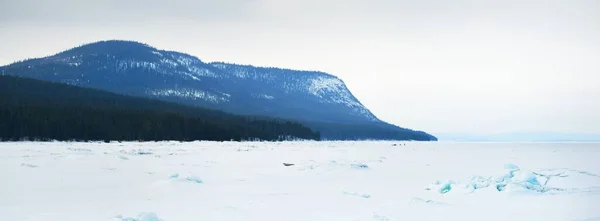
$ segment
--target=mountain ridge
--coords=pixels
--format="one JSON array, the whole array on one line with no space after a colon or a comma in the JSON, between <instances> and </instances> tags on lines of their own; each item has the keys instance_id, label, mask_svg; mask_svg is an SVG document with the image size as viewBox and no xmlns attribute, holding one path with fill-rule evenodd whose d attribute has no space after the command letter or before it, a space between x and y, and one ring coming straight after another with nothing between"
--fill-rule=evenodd
<instances>
[{"instance_id":1,"label":"mountain ridge","mask_svg":"<svg viewBox=\"0 0 600 221\"><path fill-rule=\"evenodd\" d=\"M236 114L266 116L305 122L327 123L341 125L363 125L370 127L375 125L378 130L394 130L398 133L387 138L392 139L396 136L404 138L409 137L416 140L437 140L434 136L421 131L415 131L389 124L378 118L356 98L339 77L320 71L298 70L275 67L263 67L246 64L239 64L224 62L205 62L195 56L185 53L158 49L147 44L125 40L107 40L82 45L42 58L34 58L0 67L1 73L10 72L19 76L105 90L122 94L145 97L220 110ZM346 137L369 139L374 136L361 136L358 129ZM326 132L324 138L328 137Z\"/></svg>"}]
</instances>

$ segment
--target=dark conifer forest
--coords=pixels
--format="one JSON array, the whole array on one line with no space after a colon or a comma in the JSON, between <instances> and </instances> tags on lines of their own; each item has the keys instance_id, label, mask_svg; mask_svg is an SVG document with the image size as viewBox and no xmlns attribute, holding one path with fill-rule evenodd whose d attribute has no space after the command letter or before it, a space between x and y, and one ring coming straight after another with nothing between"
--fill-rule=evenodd
<instances>
[{"instance_id":1,"label":"dark conifer forest","mask_svg":"<svg viewBox=\"0 0 600 221\"><path fill-rule=\"evenodd\" d=\"M183 141L202 140L227 141L232 140L238 141L255 139L272 141L288 139L303 139L320 140L320 134L298 123L277 119L235 115L216 110L205 109L150 99L126 96L98 90L11 76L0 76L0 139L4 141L31 140L55 140L64 141L68 140L87 141L97 140L142 141L175 140Z\"/></svg>"}]
</instances>

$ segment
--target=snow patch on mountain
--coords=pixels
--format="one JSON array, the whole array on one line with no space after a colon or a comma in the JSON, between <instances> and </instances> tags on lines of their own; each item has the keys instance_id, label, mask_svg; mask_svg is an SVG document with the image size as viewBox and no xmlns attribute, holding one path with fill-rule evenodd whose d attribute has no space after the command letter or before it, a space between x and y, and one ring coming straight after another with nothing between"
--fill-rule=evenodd
<instances>
[{"instance_id":1,"label":"snow patch on mountain","mask_svg":"<svg viewBox=\"0 0 600 221\"><path fill-rule=\"evenodd\" d=\"M321 102L326 103L332 103L341 104L346 106L350 108L357 114L362 115L373 121L377 120L375 116L374 116L357 100L353 96L346 87L343 81L338 78L334 77L326 76L318 76L310 79L310 84L308 87L308 92L313 95L317 97L321 98Z\"/></svg>"},{"instance_id":2,"label":"snow patch on mountain","mask_svg":"<svg viewBox=\"0 0 600 221\"><path fill-rule=\"evenodd\" d=\"M79 66L82 64L82 56L80 55L76 56L74 56L62 57L56 60L59 63L66 64L66 65L78 67Z\"/></svg>"},{"instance_id":3,"label":"snow patch on mountain","mask_svg":"<svg viewBox=\"0 0 600 221\"><path fill-rule=\"evenodd\" d=\"M162 53L161 53L157 51L153 51L150 53L163 57Z\"/></svg>"},{"instance_id":4,"label":"snow patch on mountain","mask_svg":"<svg viewBox=\"0 0 600 221\"><path fill-rule=\"evenodd\" d=\"M210 63L215 67L241 79L260 81L266 84L273 84L281 93L290 94L306 94L309 96L314 96L319 103L328 104L335 104L347 107L351 110L351 114L363 117L370 121L378 121L378 119L355 98L347 88L342 80L334 76L322 72L290 70L286 69L262 67L257 67L246 65L241 65L222 63ZM266 97L256 94L251 97L262 99L272 99L271 96Z\"/></svg>"},{"instance_id":5,"label":"snow patch on mountain","mask_svg":"<svg viewBox=\"0 0 600 221\"><path fill-rule=\"evenodd\" d=\"M194 80L200 81L201 80L196 74L188 72L183 71L181 72L176 72L178 73L182 76L193 79Z\"/></svg>"},{"instance_id":6,"label":"snow patch on mountain","mask_svg":"<svg viewBox=\"0 0 600 221\"><path fill-rule=\"evenodd\" d=\"M166 65L171 67L175 67L179 66L179 63L174 60L165 58L164 58L160 60L163 65Z\"/></svg>"},{"instance_id":7,"label":"snow patch on mountain","mask_svg":"<svg viewBox=\"0 0 600 221\"><path fill-rule=\"evenodd\" d=\"M219 77L219 75L207 69L202 67L203 63L197 58L192 56L181 54L176 53L172 53L168 55L172 58L170 59L161 59L162 63L171 67L181 67L185 70L185 75L190 76L195 76L194 79L198 81L197 77L210 77L214 78Z\"/></svg>"},{"instance_id":8,"label":"snow patch on mountain","mask_svg":"<svg viewBox=\"0 0 600 221\"><path fill-rule=\"evenodd\" d=\"M165 89L161 90L150 91L147 93L154 96L163 97L176 97L197 100L203 100L215 103L222 103L229 102L230 94L223 93L217 94L200 90L190 89Z\"/></svg>"},{"instance_id":9,"label":"snow patch on mountain","mask_svg":"<svg viewBox=\"0 0 600 221\"><path fill-rule=\"evenodd\" d=\"M212 63L211 65L221 70L223 70L229 73L238 78L245 79L260 80L270 82L274 81L276 79L276 75L270 72L264 73L258 73L254 70L253 69L252 71L250 67L240 66L236 66L230 65L223 63Z\"/></svg>"},{"instance_id":10,"label":"snow patch on mountain","mask_svg":"<svg viewBox=\"0 0 600 221\"><path fill-rule=\"evenodd\" d=\"M275 97L270 95L264 94L252 94L252 97L257 98L269 100L273 100Z\"/></svg>"},{"instance_id":11,"label":"snow patch on mountain","mask_svg":"<svg viewBox=\"0 0 600 221\"><path fill-rule=\"evenodd\" d=\"M147 69L156 70L158 66L156 63L143 61L127 60L122 60L117 63L117 71L121 71L119 72L125 71L129 69L138 68Z\"/></svg>"},{"instance_id":12,"label":"snow patch on mountain","mask_svg":"<svg viewBox=\"0 0 600 221\"><path fill-rule=\"evenodd\" d=\"M172 58L176 59L178 63L184 66L190 66L195 62L192 58L184 56L171 55L172 57Z\"/></svg>"},{"instance_id":13,"label":"snow patch on mountain","mask_svg":"<svg viewBox=\"0 0 600 221\"><path fill-rule=\"evenodd\" d=\"M198 59L192 56L167 52L152 51L151 53L157 56L157 61L129 60L126 59L117 61L116 70L119 72L123 72L135 68L139 68L156 71L164 75L173 75L177 74L184 78L195 80L201 80L202 77L207 77L216 78L220 76L218 74L208 69L202 67L202 62Z\"/></svg>"},{"instance_id":14,"label":"snow patch on mountain","mask_svg":"<svg viewBox=\"0 0 600 221\"><path fill-rule=\"evenodd\" d=\"M318 97L322 98L324 93L331 93L338 94L343 92L344 90L344 85L342 81L338 79L319 76L314 78L310 80L310 84L308 88L308 91L312 94Z\"/></svg>"},{"instance_id":15,"label":"snow patch on mountain","mask_svg":"<svg viewBox=\"0 0 600 221\"><path fill-rule=\"evenodd\" d=\"M218 77L218 74L215 73L209 70L204 68L200 68L196 66L189 66L191 67L187 67L189 71L197 76L212 77Z\"/></svg>"}]
</instances>

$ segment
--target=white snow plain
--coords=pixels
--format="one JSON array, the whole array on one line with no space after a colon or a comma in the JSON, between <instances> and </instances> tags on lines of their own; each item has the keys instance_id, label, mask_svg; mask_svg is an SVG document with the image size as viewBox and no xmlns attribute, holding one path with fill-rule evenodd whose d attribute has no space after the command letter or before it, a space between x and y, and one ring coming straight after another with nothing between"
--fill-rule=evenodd
<instances>
[{"instance_id":1,"label":"white snow plain","mask_svg":"<svg viewBox=\"0 0 600 221\"><path fill-rule=\"evenodd\" d=\"M462 143L440 142L433 143L368 141L364 142L161 142L126 143L24 142L0 143L0 219L14 221L95 221L158 221L231 220L284 221L425 220L535 220L600 221L600 143Z\"/></svg>"}]
</instances>

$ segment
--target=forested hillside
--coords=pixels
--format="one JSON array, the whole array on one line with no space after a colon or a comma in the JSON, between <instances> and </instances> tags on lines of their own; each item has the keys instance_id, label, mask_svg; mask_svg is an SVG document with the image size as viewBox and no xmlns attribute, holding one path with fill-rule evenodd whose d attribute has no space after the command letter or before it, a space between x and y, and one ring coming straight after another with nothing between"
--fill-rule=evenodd
<instances>
[{"instance_id":1,"label":"forested hillside","mask_svg":"<svg viewBox=\"0 0 600 221\"><path fill-rule=\"evenodd\" d=\"M435 141L435 137L425 132L389 124L375 115L353 95L342 79L331 74L319 71L296 70L283 68L235 64L220 62L207 63L195 56L180 52L162 50L136 41L111 40L85 44L47 57L30 59L0 67L0 73L17 76L101 90L118 94L154 99L202 108L217 109L231 114L261 116L288 120L297 122L319 132L323 140L364 140L375 139Z\"/></svg>"},{"instance_id":2,"label":"forested hillside","mask_svg":"<svg viewBox=\"0 0 600 221\"><path fill-rule=\"evenodd\" d=\"M161 101L120 95L98 90L11 76L0 76L0 140L12 140L137 140L143 141L158 140L213 140L217 141L258 139L265 140L278 140L292 138L320 140L320 134L298 123L261 117L239 116L215 110L192 107Z\"/></svg>"}]
</instances>

